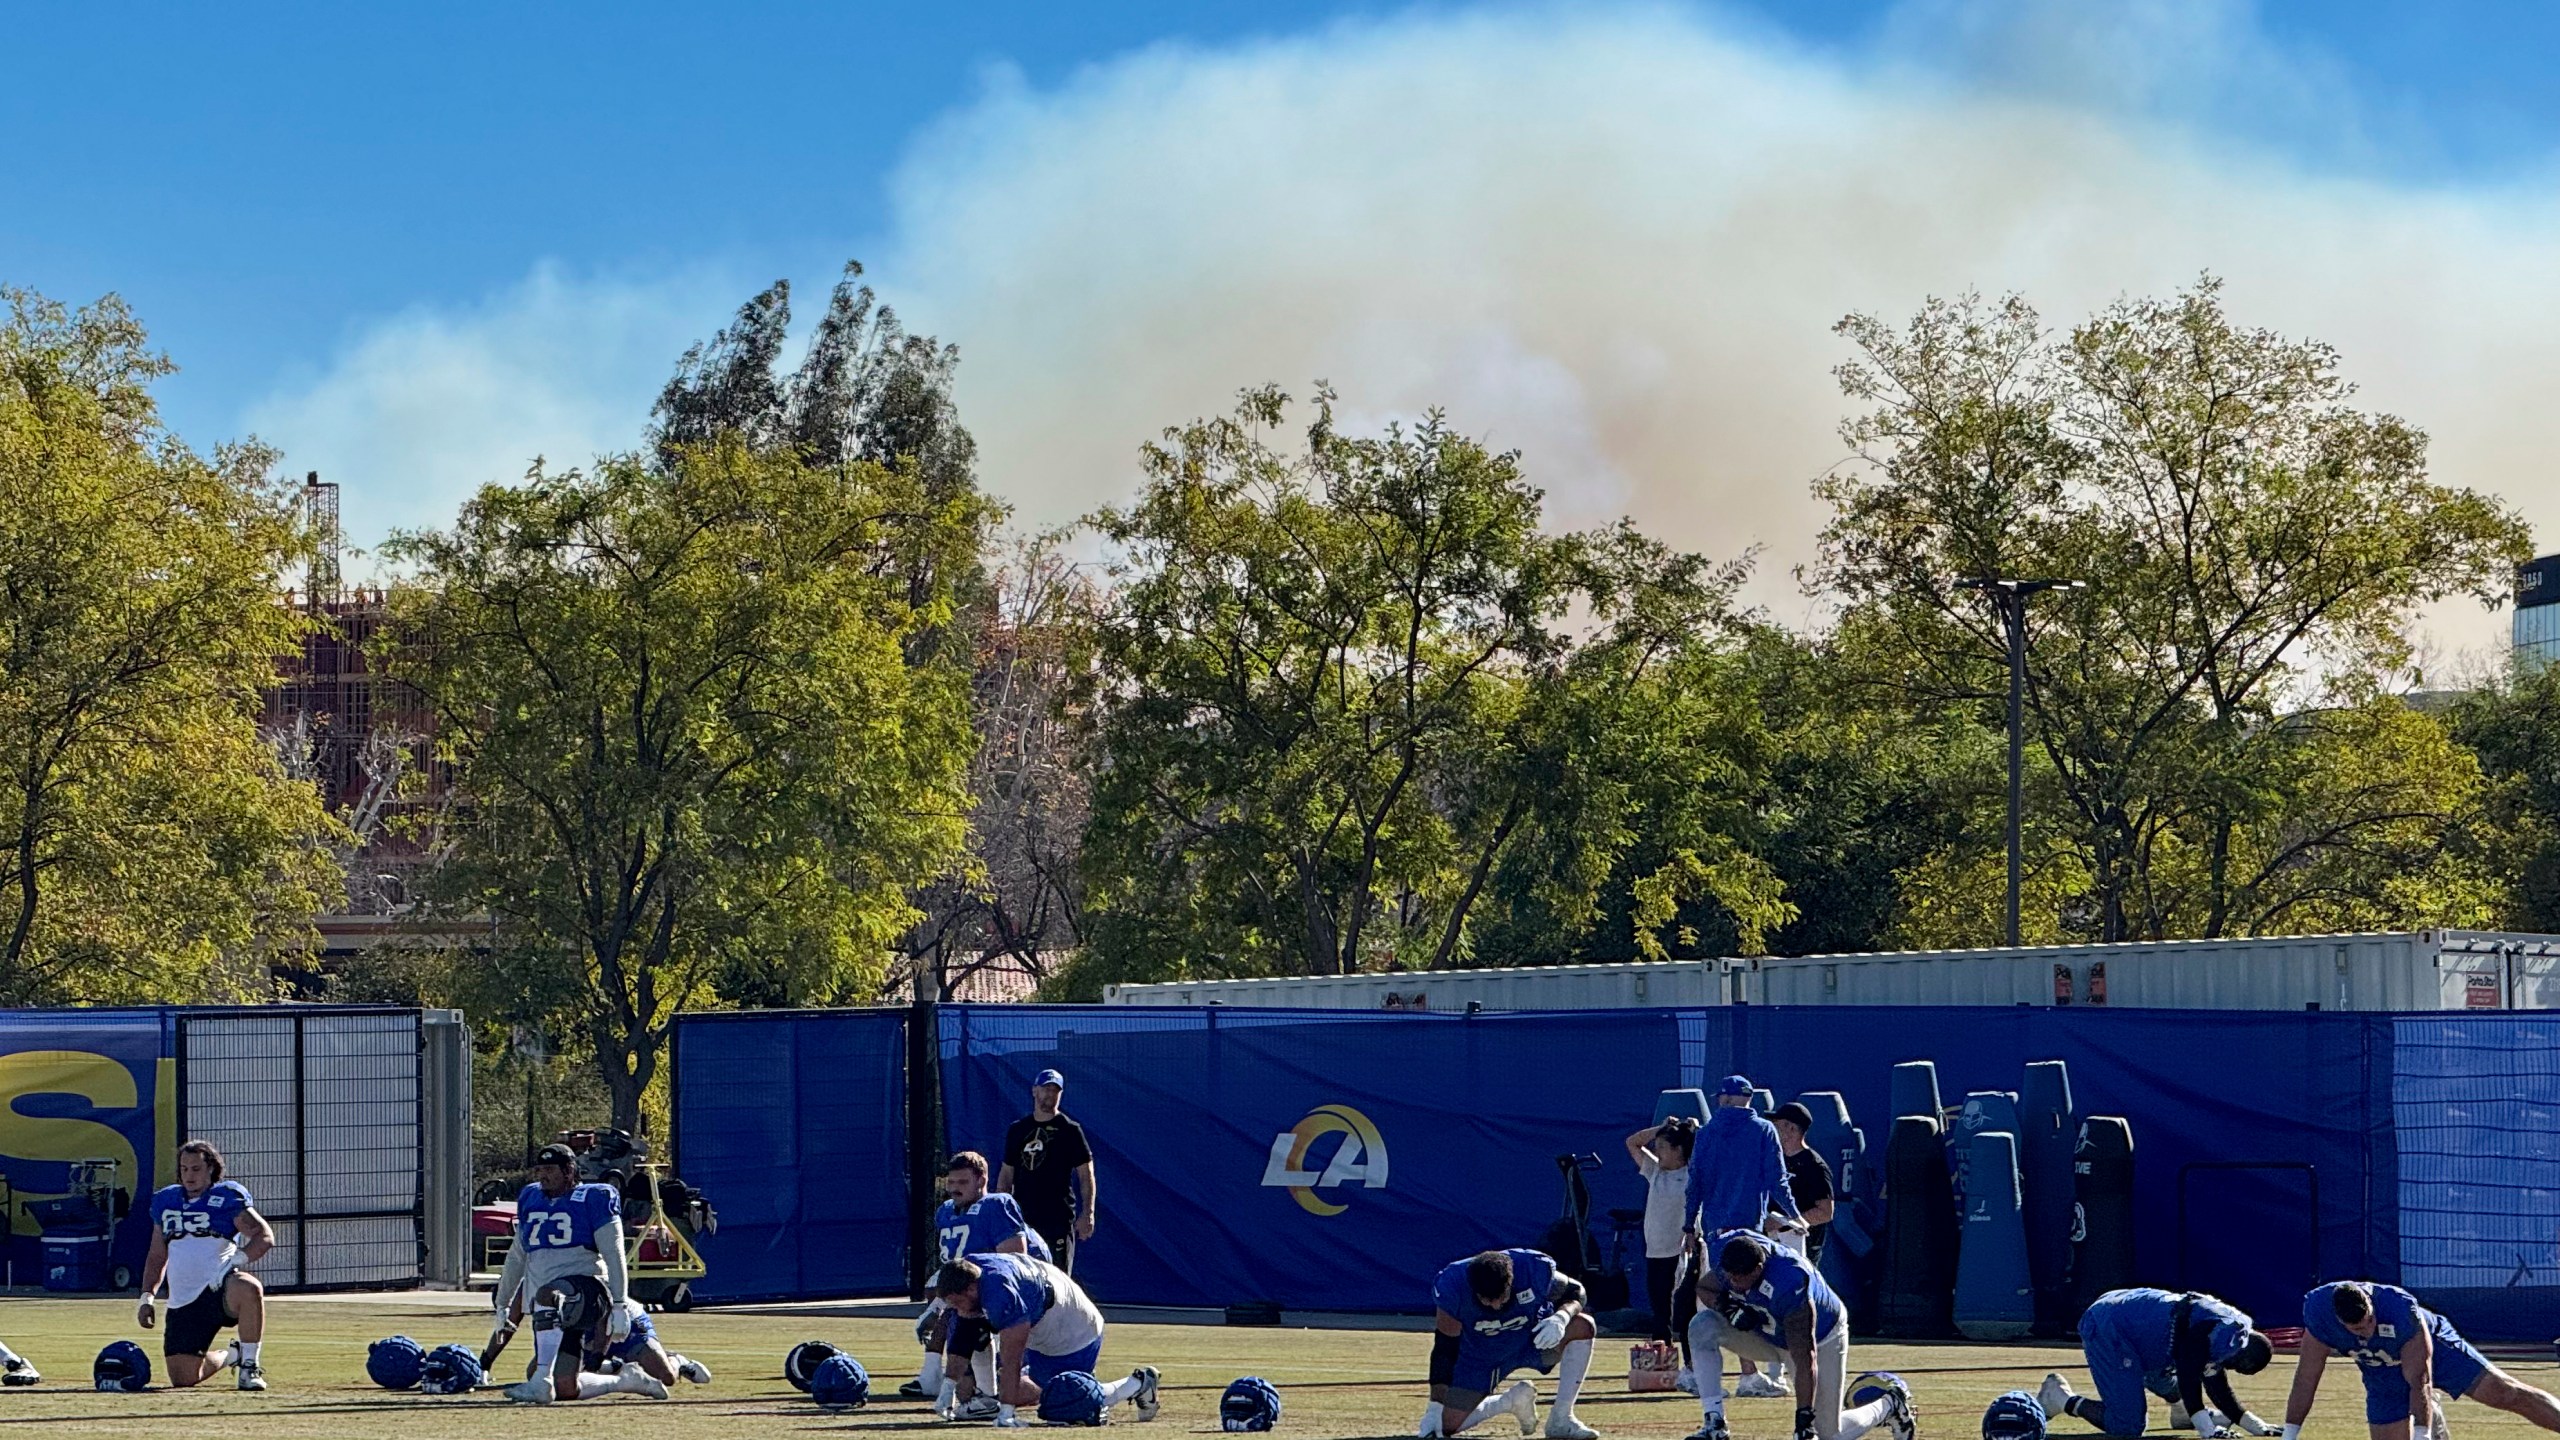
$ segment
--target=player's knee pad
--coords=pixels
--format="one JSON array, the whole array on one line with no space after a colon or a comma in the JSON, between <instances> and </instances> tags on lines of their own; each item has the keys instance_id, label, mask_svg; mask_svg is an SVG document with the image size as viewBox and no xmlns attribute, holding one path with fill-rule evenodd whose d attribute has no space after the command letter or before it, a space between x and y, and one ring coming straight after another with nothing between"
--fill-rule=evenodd
<instances>
[{"instance_id":1,"label":"player's knee pad","mask_svg":"<svg viewBox=\"0 0 2560 1440\"><path fill-rule=\"evenodd\" d=\"M1452 1383L1461 1337L1435 1331L1434 1341L1429 1363L1429 1384L1435 1387L1445 1387Z\"/></svg>"},{"instance_id":2,"label":"player's knee pad","mask_svg":"<svg viewBox=\"0 0 2560 1440\"><path fill-rule=\"evenodd\" d=\"M559 1330L563 1328L564 1317L557 1303L537 1302L531 1313L533 1328L538 1332Z\"/></svg>"}]
</instances>

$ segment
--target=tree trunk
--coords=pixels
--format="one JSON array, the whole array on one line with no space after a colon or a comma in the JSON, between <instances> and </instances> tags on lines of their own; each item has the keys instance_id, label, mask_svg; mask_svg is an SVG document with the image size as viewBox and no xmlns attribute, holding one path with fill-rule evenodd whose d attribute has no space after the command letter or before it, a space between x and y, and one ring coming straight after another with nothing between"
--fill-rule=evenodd
<instances>
[{"instance_id":1,"label":"tree trunk","mask_svg":"<svg viewBox=\"0 0 2560 1440\"><path fill-rule=\"evenodd\" d=\"M611 1127L636 1136L640 1133L642 1102L648 1078L642 1062L648 1047L646 1039L616 1032L597 1034L597 1063L608 1090Z\"/></svg>"},{"instance_id":2,"label":"tree trunk","mask_svg":"<svg viewBox=\"0 0 2560 1440\"><path fill-rule=\"evenodd\" d=\"M2217 815L2213 823L2209 855L2208 911L2201 938L2221 938L2226 932L2231 911L2229 872L2232 824L2226 816Z\"/></svg>"}]
</instances>

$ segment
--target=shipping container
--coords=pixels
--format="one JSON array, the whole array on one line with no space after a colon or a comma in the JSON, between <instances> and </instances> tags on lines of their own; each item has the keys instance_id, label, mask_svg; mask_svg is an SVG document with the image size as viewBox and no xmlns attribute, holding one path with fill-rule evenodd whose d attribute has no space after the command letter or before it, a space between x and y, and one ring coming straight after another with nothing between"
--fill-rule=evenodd
<instances>
[{"instance_id":1,"label":"shipping container","mask_svg":"<svg viewBox=\"0 0 2560 1440\"><path fill-rule=\"evenodd\" d=\"M1185 982L1106 987L1105 1003L1359 1009L1504 1010L1693 1006L1741 1002L1792 1005L2066 1005L2237 1010L2411 1011L2560 1008L2560 936L2432 929L2414 932L1685 961Z\"/></svg>"},{"instance_id":2,"label":"shipping container","mask_svg":"<svg viewBox=\"0 0 2560 1440\"><path fill-rule=\"evenodd\" d=\"M1105 986L1105 1004L1168 1006L1215 1004L1274 1008L1466 1010L1470 1004L1486 1010L1564 1010L1717 1005L1752 998L1747 989L1753 961L1695 959L1645 963L1438 970L1318 977L1283 977Z\"/></svg>"}]
</instances>

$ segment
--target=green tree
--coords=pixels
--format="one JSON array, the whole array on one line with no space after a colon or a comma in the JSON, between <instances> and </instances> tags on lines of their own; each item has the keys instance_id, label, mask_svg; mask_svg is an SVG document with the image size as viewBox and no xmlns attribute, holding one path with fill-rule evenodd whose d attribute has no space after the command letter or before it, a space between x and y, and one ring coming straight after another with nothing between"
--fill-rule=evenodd
<instances>
[{"instance_id":1,"label":"green tree","mask_svg":"<svg viewBox=\"0 0 2560 1440\"><path fill-rule=\"evenodd\" d=\"M2298 745L2281 731L2290 711L2358 709L2410 660L2409 623L2423 604L2464 593L2492 603L2528 542L2522 522L2492 499L2427 478L2424 435L2398 418L2357 409L2332 349L2232 323L2211 278L2172 300L2123 300L2058 340L2023 302L1931 301L1906 328L1855 315L1840 325L1861 356L1840 371L1844 392L1868 408L1843 429L1862 460L1817 487L1834 508L1816 580L1844 605L1839 652L1923 713L1953 705L1994 724L2005 688L2005 642L1991 609L1959 582L2005 576L2075 577L2090 588L2041 598L2035 607L2027 705L2041 796L2068 817L2050 873L2086 872L2059 921L2063 932L2103 940L2231 933L2307 910L2264 904L2247 850L2287 824ZM2303 833L2311 852L2349 852L2406 821L2406 794L2384 785Z\"/></svg>"},{"instance_id":2,"label":"green tree","mask_svg":"<svg viewBox=\"0 0 2560 1440\"><path fill-rule=\"evenodd\" d=\"M196 454L160 424L149 386L172 369L121 302L111 297L76 312L24 290L4 290L8 317L0 329L0 1003L262 996L271 949L311 939L310 917L339 887L326 846L334 831L312 787L291 781L255 726L260 691L301 637L304 617L279 601L288 573L306 551L292 494L272 477L273 454L251 443Z\"/></svg>"},{"instance_id":3,"label":"green tree","mask_svg":"<svg viewBox=\"0 0 2560 1440\"><path fill-rule=\"evenodd\" d=\"M1628 530L1554 537L1539 530L1541 498L1516 461L1451 430L1439 416L1371 438L1342 433L1321 391L1301 448L1283 450L1265 437L1287 421L1284 395L1249 392L1234 416L1179 427L1145 453L1148 482L1138 501L1095 522L1125 562L1097 639L1094 786L1086 842L1089 946L1068 987L1085 994L1102 981L1193 973L1329 973L1461 963L1480 954L1479 920L1515 935L1535 929L1549 959L1598 915L1593 902L1634 839L1623 824L1632 769L1608 762L1654 723L1626 687L1693 633L1724 626L1741 569L1671 552ZM1756 862L1702 825L1677 834L1656 869L1657 910L1694 894L1733 904L1752 927L1783 918L1774 888Z\"/></svg>"},{"instance_id":4,"label":"green tree","mask_svg":"<svg viewBox=\"0 0 2560 1440\"><path fill-rule=\"evenodd\" d=\"M818 466L728 433L718 439L481 490L450 530L400 534L385 551L418 579L396 594L391 671L428 697L464 808L430 898L447 913L490 916L497 944L485 976L527 1020L573 1021L590 1040L619 1127L636 1129L676 1010L730 994L781 1004L869 998L898 936L916 918L907 893L952 862L964 839L969 728L964 673L910 659L912 634L950 619L948 588L913 604L909 577L964 568L985 518L974 496L934 501L913 469L856 461Z\"/></svg>"},{"instance_id":5,"label":"green tree","mask_svg":"<svg viewBox=\"0 0 2560 1440\"><path fill-rule=\"evenodd\" d=\"M2500 922L2513 929L2560 932L2560 664L2524 668L2464 695L2445 716L2455 738L2474 754L2489 784L2486 846L2509 881Z\"/></svg>"}]
</instances>

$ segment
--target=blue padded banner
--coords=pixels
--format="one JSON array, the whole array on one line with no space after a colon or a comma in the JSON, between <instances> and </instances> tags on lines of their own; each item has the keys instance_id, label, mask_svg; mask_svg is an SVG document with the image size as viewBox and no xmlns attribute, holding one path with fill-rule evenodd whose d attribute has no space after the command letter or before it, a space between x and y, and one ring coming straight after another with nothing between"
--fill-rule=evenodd
<instances>
[{"instance_id":1,"label":"blue padded banner","mask_svg":"<svg viewBox=\"0 0 2560 1440\"><path fill-rule=\"evenodd\" d=\"M980 1149L999 1162L1006 1126L1027 1112L1032 1075L1053 1066L1066 1075L1064 1111L1084 1125L1096 1159L1101 1225L1077 1258L1077 1275L1105 1302L1219 1306L1260 1301L1296 1308L1378 1311L1427 1310L1431 1276L1445 1263L1493 1245L1537 1246L1563 1210L1558 1155L1599 1153L1592 1207L1603 1212L1636 1182L1618 1140L1647 1124L1658 1095L1680 1068L1680 1031L1670 1010L1457 1014L1107 1007L957 1006L942 1010L942 1075L948 1146Z\"/></svg>"},{"instance_id":2,"label":"blue padded banner","mask_svg":"<svg viewBox=\"0 0 2560 1440\"><path fill-rule=\"evenodd\" d=\"M159 1092L164 1061L173 1054L173 1011L157 1008L0 1010L0 1174L15 1202L1 1220L10 1272L19 1286L40 1284L40 1234L30 1206L69 1194L69 1161L108 1158L118 1165L117 1183L132 1195L131 1213L113 1230L112 1260L139 1271L151 1240L146 1199L151 1191L174 1177L162 1174L162 1123L174 1134L178 1117L162 1114Z\"/></svg>"},{"instance_id":3,"label":"blue padded banner","mask_svg":"<svg viewBox=\"0 0 2560 1440\"><path fill-rule=\"evenodd\" d=\"M685 1015L678 1019L674 1048L674 1155L679 1175L704 1191L719 1217L718 1231L699 1240L709 1273L692 1288L702 1301L906 1294L910 1203L907 1147L906 1014L895 1009Z\"/></svg>"},{"instance_id":4,"label":"blue padded banner","mask_svg":"<svg viewBox=\"0 0 2560 1440\"><path fill-rule=\"evenodd\" d=\"M2560 1185L2537 1178L2539 1136L2560 1129L2560 1048L2539 1017L2396 1017L2321 1013L1945 1007L1918 1026L1907 1008L1831 1007L1460 1014L1005 1005L943 1007L937 1035L945 1149L977 1148L999 1161L1005 1127L1028 1109L1030 1077L1053 1065L1068 1075L1066 1109L1087 1126L1100 1170L1102 1225L1077 1267L1108 1303L1422 1311L1434 1267L1489 1244L1542 1244L1562 1205L1556 1155L1596 1152L1603 1167L1589 1178L1595 1227L1606 1239L1608 1209L1640 1207L1644 1193L1617 1142L1648 1121L1661 1090L1741 1072L1780 1097L1835 1090L1872 1141L1890 1132L1894 1065L1934 1060L1941 1094L2022 1089L2030 1061L2067 1061L2073 1111L2129 1117L2135 1145L2136 1265L2141 1283L2209 1289L2280 1325L2314 1281L2356 1275L2389 1281L2444 1246L2521 1247L2526 1278L2560 1274ZM723 1218L704 1298L899 1292L904 1286L908 1201L901 1012L773 1012L686 1018L677 1045L677 1133L684 1176L709 1191ZM2514 1155L2464 1151L2462 1137L2490 1115ZM2492 1075L2530 1102L2488 1111ZM2458 1028L2411 1031L2405 1067L2395 1068L2395 1024ZM2501 1208L2528 1218L2456 1232ZM2467 1198L2442 1189L2456 1181L2491 1187ZM2462 1279L2491 1274L2490 1259L2470 1259ZM2456 1062L2455 1043L2488 1051Z\"/></svg>"}]
</instances>

